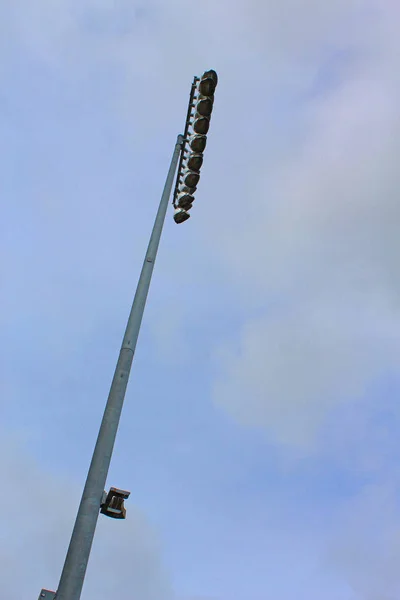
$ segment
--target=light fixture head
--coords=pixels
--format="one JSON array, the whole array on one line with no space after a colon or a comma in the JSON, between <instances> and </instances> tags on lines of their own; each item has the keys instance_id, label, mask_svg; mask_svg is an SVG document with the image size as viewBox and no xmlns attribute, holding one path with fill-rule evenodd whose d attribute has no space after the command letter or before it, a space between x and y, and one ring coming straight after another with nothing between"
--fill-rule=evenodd
<instances>
[{"instance_id":1,"label":"light fixture head","mask_svg":"<svg viewBox=\"0 0 400 600\"><path fill-rule=\"evenodd\" d=\"M190 214L183 209L184 208L179 208L179 207L175 209L174 214L174 219L175 223L179 224L184 222L188 220L190 218Z\"/></svg>"},{"instance_id":2,"label":"light fixture head","mask_svg":"<svg viewBox=\"0 0 400 600\"><path fill-rule=\"evenodd\" d=\"M208 97L202 96L200 95L197 102L196 107L196 111L198 115L208 117L208 119L211 115L213 107L213 97Z\"/></svg>"},{"instance_id":3,"label":"light fixture head","mask_svg":"<svg viewBox=\"0 0 400 600\"><path fill-rule=\"evenodd\" d=\"M184 193L192 195L196 192L197 186L192 187L186 186L188 185L181 184L179 187L178 193Z\"/></svg>"},{"instance_id":4,"label":"light fixture head","mask_svg":"<svg viewBox=\"0 0 400 600\"><path fill-rule=\"evenodd\" d=\"M187 161L187 165L188 169L192 171L199 172L203 163L203 155L200 153L195 153L193 152L188 156Z\"/></svg>"},{"instance_id":5,"label":"light fixture head","mask_svg":"<svg viewBox=\"0 0 400 600\"><path fill-rule=\"evenodd\" d=\"M193 195L186 193L182 193L178 195L177 202L178 206L186 211L190 210L195 199Z\"/></svg>"},{"instance_id":6,"label":"light fixture head","mask_svg":"<svg viewBox=\"0 0 400 600\"><path fill-rule=\"evenodd\" d=\"M208 133L210 123L209 118L195 115L197 116L193 124L193 129L197 135L198 134L204 135Z\"/></svg>"},{"instance_id":7,"label":"light fixture head","mask_svg":"<svg viewBox=\"0 0 400 600\"><path fill-rule=\"evenodd\" d=\"M204 152L207 143L207 139L206 135L196 134L190 138L189 144L191 149L195 152L199 153Z\"/></svg>"},{"instance_id":8,"label":"light fixture head","mask_svg":"<svg viewBox=\"0 0 400 600\"><path fill-rule=\"evenodd\" d=\"M198 172L187 170L189 171L184 172L183 177L183 184L189 188L195 188L199 182L200 176Z\"/></svg>"},{"instance_id":9,"label":"light fixture head","mask_svg":"<svg viewBox=\"0 0 400 600\"><path fill-rule=\"evenodd\" d=\"M200 80L199 85L199 90L202 95L207 96L211 96L214 94L218 81L217 73L213 70L209 70L204 73Z\"/></svg>"},{"instance_id":10,"label":"light fixture head","mask_svg":"<svg viewBox=\"0 0 400 600\"><path fill-rule=\"evenodd\" d=\"M126 515L126 510L124 506L124 500L128 498L130 494L130 491L121 490L117 488L111 487L108 493L104 492L101 504L100 512L106 516L117 519L125 519Z\"/></svg>"}]
</instances>

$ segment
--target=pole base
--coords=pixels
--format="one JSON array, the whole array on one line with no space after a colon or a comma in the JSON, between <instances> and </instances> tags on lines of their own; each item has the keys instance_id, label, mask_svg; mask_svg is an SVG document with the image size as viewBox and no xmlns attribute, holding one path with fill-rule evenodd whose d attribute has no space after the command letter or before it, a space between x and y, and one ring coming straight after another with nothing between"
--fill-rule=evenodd
<instances>
[{"instance_id":1,"label":"pole base","mask_svg":"<svg viewBox=\"0 0 400 600\"><path fill-rule=\"evenodd\" d=\"M56 592L44 589L42 589L40 594L38 600L54 600L56 596Z\"/></svg>"}]
</instances>

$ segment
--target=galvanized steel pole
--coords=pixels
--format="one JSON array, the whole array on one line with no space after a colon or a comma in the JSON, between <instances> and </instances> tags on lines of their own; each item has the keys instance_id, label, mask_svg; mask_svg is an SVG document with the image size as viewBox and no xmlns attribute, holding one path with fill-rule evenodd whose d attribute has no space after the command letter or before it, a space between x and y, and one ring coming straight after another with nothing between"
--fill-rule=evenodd
<instances>
[{"instance_id":1,"label":"galvanized steel pole","mask_svg":"<svg viewBox=\"0 0 400 600\"><path fill-rule=\"evenodd\" d=\"M83 492L72 535L56 595L57 600L80 600L81 594L105 485L117 432L132 363L156 257L175 174L184 138L179 134L176 144L143 265L116 367L103 417Z\"/></svg>"}]
</instances>

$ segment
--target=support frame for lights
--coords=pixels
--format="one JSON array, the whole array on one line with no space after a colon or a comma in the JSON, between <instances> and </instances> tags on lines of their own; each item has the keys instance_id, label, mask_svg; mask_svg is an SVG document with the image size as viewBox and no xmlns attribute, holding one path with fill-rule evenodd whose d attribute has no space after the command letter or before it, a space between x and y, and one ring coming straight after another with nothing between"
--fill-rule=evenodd
<instances>
[{"instance_id":1,"label":"support frame for lights","mask_svg":"<svg viewBox=\"0 0 400 600\"><path fill-rule=\"evenodd\" d=\"M201 81L199 77L195 76L192 83L185 125L183 136L183 140L180 158L178 165L176 181L175 186L173 193L172 202L174 208L177 208L176 202L182 170L183 162L185 158L186 146L188 142L188 134L192 116L192 111L195 105L193 104L198 82Z\"/></svg>"}]
</instances>

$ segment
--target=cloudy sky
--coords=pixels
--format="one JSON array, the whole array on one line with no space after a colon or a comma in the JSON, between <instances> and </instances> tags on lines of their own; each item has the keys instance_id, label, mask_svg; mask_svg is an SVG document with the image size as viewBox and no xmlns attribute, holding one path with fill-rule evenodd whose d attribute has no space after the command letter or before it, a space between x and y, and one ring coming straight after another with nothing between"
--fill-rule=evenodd
<instances>
[{"instance_id":1,"label":"cloudy sky","mask_svg":"<svg viewBox=\"0 0 400 600\"><path fill-rule=\"evenodd\" d=\"M179 0L1 0L0 5L0 193L2 212L0 231L1 328L0 465L4 504L0 516L0 574L3 595L18 600L37 597L41 587L56 588L150 230L177 134L182 130L192 76L216 68L220 78L202 176L191 220L178 228L168 214L107 485L131 490L126 522L100 518L82 599L108 600L111 596L149 600L392 600L400 596L400 448L400 364L399 190L400 118L400 6L396 0L205 0L197 5Z\"/></svg>"}]
</instances>

